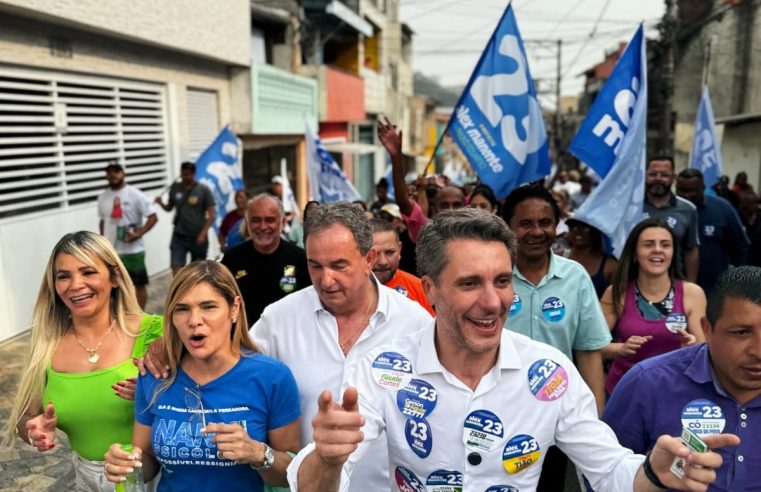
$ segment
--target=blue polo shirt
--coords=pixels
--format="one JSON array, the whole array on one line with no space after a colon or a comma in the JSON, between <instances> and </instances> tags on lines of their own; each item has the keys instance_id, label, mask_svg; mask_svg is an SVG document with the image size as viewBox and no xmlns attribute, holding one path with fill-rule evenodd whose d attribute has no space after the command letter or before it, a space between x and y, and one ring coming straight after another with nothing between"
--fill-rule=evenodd
<instances>
[{"instance_id":1,"label":"blue polo shirt","mask_svg":"<svg viewBox=\"0 0 761 492\"><path fill-rule=\"evenodd\" d=\"M705 344L699 344L645 360L631 369L618 384L605 409L602 419L613 429L622 445L643 454L652 448L660 434L679 435L684 425L700 435L724 432L739 435L741 445L715 450L723 457L723 464L717 471L717 479L708 490L713 491L761 491L761 479L759 473L761 469L761 396L741 405L723 390L716 379L709 357L709 347Z\"/></svg>"},{"instance_id":2,"label":"blue polo shirt","mask_svg":"<svg viewBox=\"0 0 761 492\"><path fill-rule=\"evenodd\" d=\"M600 349L610 343L611 335L603 314L592 282L587 272L579 263L551 253L548 272L536 286L523 276L516 265L513 270L515 295L505 326L509 330L528 336L534 340L546 343L560 350L569 358L573 358L573 350L587 351Z\"/></svg>"},{"instance_id":3,"label":"blue polo shirt","mask_svg":"<svg viewBox=\"0 0 761 492\"><path fill-rule=\"evenodd\" d=\"M749 241L738 215L730 203L722 198L705 195L703 205L697 207L698 213L700 242L699 247L700 257L698 283L705 291L707 295L711 292L719 275L728 269L730 264L737 266L746 265L749 246Z\"/></svg>"}]
</instances>

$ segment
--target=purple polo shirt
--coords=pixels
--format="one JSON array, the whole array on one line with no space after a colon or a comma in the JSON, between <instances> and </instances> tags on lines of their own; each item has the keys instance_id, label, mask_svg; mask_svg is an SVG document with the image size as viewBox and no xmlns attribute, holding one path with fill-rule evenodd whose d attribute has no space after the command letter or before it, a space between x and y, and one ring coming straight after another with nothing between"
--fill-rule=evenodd
<instances>
[{"instance_id":1,"label":"purple polo shirt","mask_svg":"<svg viewBox=\"0 0 761 492\"><path fill-rule=\"evenodd\" d=\"M761 491L761 395L741 406L720 387L710 363L708 345L699 344L648 359L636 365L622 378L607 404L602 419L613 429L622 445L642 454L651 449L661 434L679 435L683 424L699 434L732 433L740 437L741 443L738 447L718 449L724 461L717 473L717 479L708 490L713 491Z\"/></svg>"}]
</instances>

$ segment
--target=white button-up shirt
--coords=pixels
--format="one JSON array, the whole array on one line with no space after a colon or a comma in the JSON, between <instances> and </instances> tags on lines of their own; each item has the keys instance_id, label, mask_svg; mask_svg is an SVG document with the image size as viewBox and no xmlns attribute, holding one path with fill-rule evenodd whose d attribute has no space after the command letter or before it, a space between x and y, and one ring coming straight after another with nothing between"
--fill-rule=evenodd
<instances>
[{"instance_id":1,"label":"white button-up shirt","mask_svg":"<svg viewBox=\"0 0 761 492\"><path fill-rule=\"evenodd\" d=\"M299 389L301 408L301 433L302 445L312 442L312 420L318 411L317 401L321 391L330 390L337 402L342 396L341 389L345 386L346 370L349 365L364 359L368 352L397 338L419 330L430 322L431 318L428 312L417 303L382 285L374 279L379 293L377 309L370 319L369 324L345 357L339 345L337 319L323 307L313 286L300 290L268 306L250 331L251 338L265 353L285 363L293 373ZM360 492L383 490L388 482L387 453L385 437L372 446L368 458L356 466L355 477L356 486L351 489Z\"/></svg>"},{"instance_id":2,"label":"white button-up shirt","mask_svg":"<svg viewBox=\"0 0 761 492\"><path fill-rule=\"evenodd\" d=\"M434 342L435 324L431 322L426 329L396 340L388 346L375 349L350 369L347 383L358 388L360 412L367 421L362 429L365 439L343 467L341 490L348 490L349 476L355 481L354 469L384 432L387 436L391 477L386 487L365 490L400 490L406 492L449 491L459 484L465 492L532 491L536 488L545 455L551 445L557 445L573 460L598 491L624 492L632 490L634 477L644 458L620 446L610 428L598 419L593 396L570 360L556 349L507 330L503 331L498 360L493 369L483 376L474 392L440 365ZM313 443L300 452L289 467L288 476L292 492L297 490L298 468L306 455L315 448Z\"/></svg>"}]
</instances>

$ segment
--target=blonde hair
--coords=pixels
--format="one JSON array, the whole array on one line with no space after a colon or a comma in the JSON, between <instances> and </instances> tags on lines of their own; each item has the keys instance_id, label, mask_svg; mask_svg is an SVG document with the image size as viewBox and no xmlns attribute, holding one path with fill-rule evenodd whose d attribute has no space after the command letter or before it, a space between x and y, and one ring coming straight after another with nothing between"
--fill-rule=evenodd
<instances>
[{"instance_id":1,"label":"blonde hair","mask_svg":"<svg viewBox=\"0 0 761 492\"><path fill-rule=\"evenodd\" d=\"M127 328L126 320L128 316L144 314L137 301L134 288L127 271L110 242L102 236L88 231L80 231L65 235L58 241L49 258L32 315L31 341L27 369L23 374L10 417L6 425L3 445L13 446L15 439L15 429L23 417L33 411L42 410L30 408L41 400L46 380L46 371L60 339L69 329L71 321L70 312L56 292L55 279L56 275L55 264L57 257L61 254L69 254L88 266L95 268L98 259L107 267L111 281L117 284L117 288L112 289L109 304L110 314L118 329L128 336L137 336Z\"/></svg>"},{"instance_id":2,"label":"blonde hair","mask_svg":"<svg viewBox=\"0 0 761 492\"><path fill-rule=\"evenodd\" d=\"M182 357L186 350L173 323L173 314L177 306L190 290L202 283L206 283L220 294L227 301L228 306L232 306L236 298L240 299L240 306L237 318L231 328L231 345L232 353L237 356L243 356L261 352L249 336L245 310L241 294L235 279L226 267L212 260L204 260L190 263L178 272L168 290L165 301L164 316L165 359L170 370L169 377L158 386L149 406L153 404L158 396L173 384Z\"/></svg>"}]
</instances>

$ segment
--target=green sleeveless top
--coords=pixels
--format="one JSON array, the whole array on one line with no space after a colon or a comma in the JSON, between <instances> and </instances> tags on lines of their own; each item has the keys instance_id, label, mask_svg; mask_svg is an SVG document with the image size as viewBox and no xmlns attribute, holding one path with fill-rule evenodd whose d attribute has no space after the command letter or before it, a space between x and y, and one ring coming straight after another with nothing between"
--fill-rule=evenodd
<instances>
[{"instance_id":1,"label":"green sleeveless top","mask_svg":"<svg viewBox=\"0 0 761 492\"><path fill-rule=\"evenodd\" d=\"M84 373L62 373L54 371L49 364L46 373L46 384L43 396L43 404L53 401L58 421L58 428L66 433L74 450L81 456L89 460L101 461L109 446L114 443L132 443L134 416L134 403L117 396L111 386L118 382L137 375L138 371L130 358L115 366ZM132 357L141 358L151 342L163 334L163 317L159 315L143 315L140 324L140 331L133 346Z\"/></svg>"}]
</instances>

